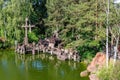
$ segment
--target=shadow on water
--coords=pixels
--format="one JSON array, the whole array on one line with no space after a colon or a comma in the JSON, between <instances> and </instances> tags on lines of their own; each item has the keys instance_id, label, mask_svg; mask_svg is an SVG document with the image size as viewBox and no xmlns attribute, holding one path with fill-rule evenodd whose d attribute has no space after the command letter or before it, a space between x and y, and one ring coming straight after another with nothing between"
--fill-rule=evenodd
<instances>
[{"instance_id":1,"label":"shadow on water","mask_svg":"<svg viewBox=\"0 0 120 80\"><path fill-rule=\"evenodd\" d=\"M79 74L81 71L85 70L86 67L87 66L81 63L69 61L60 61L55 58L57 57L53 57L53 56L41 53L36 55L24 55L14 54L14 52L12 51L1 51L0 54L0 75L3 77L0 77L0 80L88 80L88 78L81 78Z\"/></svg>"}]
</instances>

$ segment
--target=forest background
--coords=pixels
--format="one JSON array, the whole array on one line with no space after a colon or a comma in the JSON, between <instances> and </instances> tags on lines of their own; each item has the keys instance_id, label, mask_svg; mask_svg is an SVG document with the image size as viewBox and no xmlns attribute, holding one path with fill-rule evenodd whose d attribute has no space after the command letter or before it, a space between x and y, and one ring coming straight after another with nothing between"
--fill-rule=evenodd
<instances>
[{"instance_id":1,"label":"forest background","mask_svg":"<svg viewBox=\"0 0 120 80\"><path fill-rule=\"evenodd\" d=\"M83 59L87 58L91 58L99 51L105 51L106 33L106 17L107 5L105 0L0 0L0 36L1 38L7 40L4 42L0 41L0 48L6 48L14 46L15 41L17 41L21 43L23 42L24 32L24 28L20 27L25 23L25 18L28 17L29 19L29 24L34 25L36 26L33 28L31 34L30 32L28 33L29 41L29 42L33 42L33 41L37 43L39 39L42 39L50 37L57 29L59 36L59 38L63 40L62 41L64 45L64 48L72 48L77 50L80 54L82 58ZM119 29L117 26L119 25L120 20L119 16L116 11L114 4L111 1L110 5L109 22L109 44L113 44L115 37L114 35L116 35Z\"/></svg>"}]
</instances>

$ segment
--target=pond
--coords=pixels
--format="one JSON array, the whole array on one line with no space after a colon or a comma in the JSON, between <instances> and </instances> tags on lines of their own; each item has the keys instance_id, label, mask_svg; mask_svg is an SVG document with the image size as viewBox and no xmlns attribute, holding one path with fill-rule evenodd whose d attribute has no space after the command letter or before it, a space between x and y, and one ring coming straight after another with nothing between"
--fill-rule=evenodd
<instances>
[{"instance_id":1,"label":"pond","mask_svg":"<svg viewBox=\"0 0 120 80\"><path fill-rule=\"evenodd\" d=\"M49 56L51 55L41 53L34 55L26 54L28 55L20 55L13 52L15 51L11 50L1 50L0 53L0 80L88 80L88 78L81 78L80 76L80 72L86 69L86 65L82 63L78 62L66 61L60 61L55 58L57 57Z\"/></svg>"}]
</instances>

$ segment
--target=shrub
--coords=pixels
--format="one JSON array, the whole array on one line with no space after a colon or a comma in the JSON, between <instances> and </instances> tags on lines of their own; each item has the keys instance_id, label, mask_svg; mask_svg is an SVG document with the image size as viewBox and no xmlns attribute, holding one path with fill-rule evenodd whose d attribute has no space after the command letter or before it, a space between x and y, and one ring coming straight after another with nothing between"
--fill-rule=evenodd
<instances>
[{"instance_id":1,"label":"shrub","mask_svg":"<svg viewBox=\"0 0 120 80\"><path fill-rule=\"evenodd\" d=\"M105 67L104 67L97 71L99 72L95 73L97 74L100 80L120 80L120 62L118 62L113 66L112 62L108 67L109 68Z\"/></svg>"},{"instance_id":2,"label":"shrub","mask_svg":"<svg viewBox=\"0 0 120 80\"><path fill-rule=\"evenodd\" d=\"M38 37L34 34L36 33L30 32L32 33L28 33L28 39L30 43L33 42L37 42L38 41Z\"/></svg>"}]
</instances>

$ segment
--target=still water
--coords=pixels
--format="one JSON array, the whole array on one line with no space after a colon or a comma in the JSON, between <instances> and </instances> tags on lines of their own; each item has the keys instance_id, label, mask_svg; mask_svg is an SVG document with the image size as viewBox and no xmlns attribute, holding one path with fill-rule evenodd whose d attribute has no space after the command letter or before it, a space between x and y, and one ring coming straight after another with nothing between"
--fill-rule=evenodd
<instances>
[{"instance_id":1,"label":"still water","mask_svg":"<svg viewBox=\"0 0 120 80\"><path fill-rule=\"evenodd\" d=\"M13 50L0 50L0 80L88 80L88 78L81 78L79 74L80 74L81 71L85 70L86 66L82 63L75 62L69 61L60 61L55 58L57 57L53 57L49 55L43 54L41 53L36 55L32 55L28 54L29 55L23 55L15 54Z\"/></svg>"}]
</instances>

